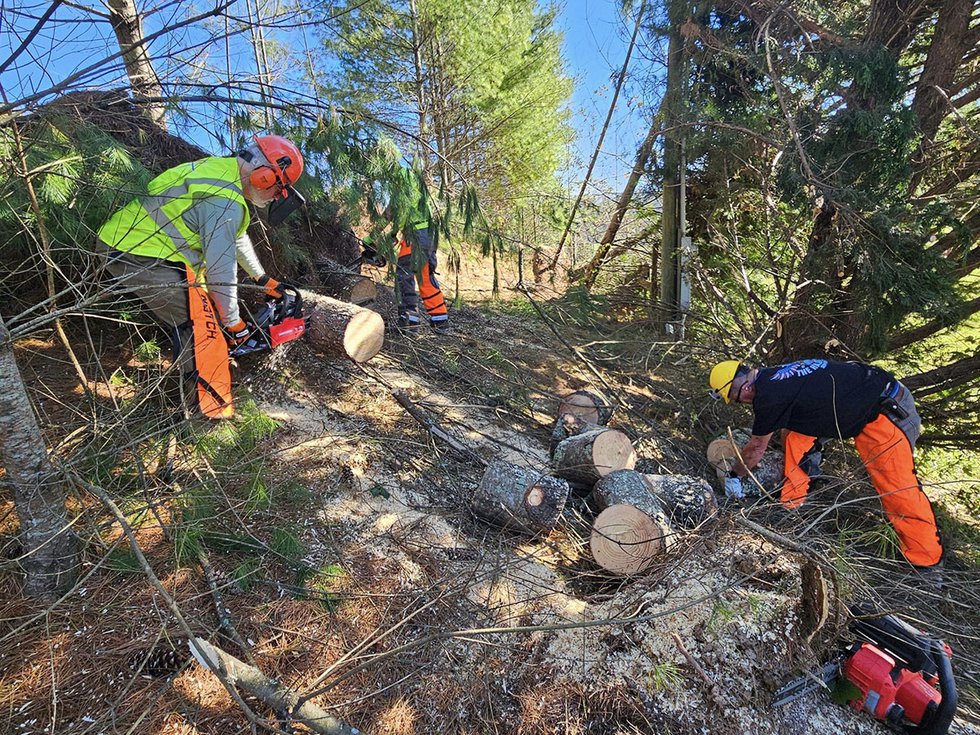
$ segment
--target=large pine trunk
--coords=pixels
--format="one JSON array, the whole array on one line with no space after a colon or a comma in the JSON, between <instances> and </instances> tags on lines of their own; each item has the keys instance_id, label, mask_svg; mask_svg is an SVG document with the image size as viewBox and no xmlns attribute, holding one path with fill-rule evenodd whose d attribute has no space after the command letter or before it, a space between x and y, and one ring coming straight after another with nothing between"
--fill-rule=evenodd
<instances>
[{"instance_id":1,"label":"large pine trunk","mask_svg":"<svg viewBox=\"0 0 980 735\"><path fill-rule=\"evenodd\" d=\"M375 356L382 349L384 338L384 321L378 313L356 305L304 290L302 294L305 312L307 316L307 338L314 347L334 356L347 357L357 362L365 362Z\"/></svg>"},{"instance_id":2,"label":"large pine trunk","mask_svg":"<svg viewBox=\"0 0 980 735\"><path fill-rule=\"evenodd\" d=\"M488 466L478 487L471 499L471 507L477 515L503 526L532 534L550 531L555 525L565 505L569 492L569 485L562 479L523 468L501 461L495 461Z\"/></svg>"},{"instance_id":3,"label":"large pine trunk","mask_svg":"<svg viewBox=\"0 0 980 735\"><path fill-rule=\"evenodd\" d=\"M12 491L20 526L20 538L23 548L22 565L26 573L25 594L37 597L54 596L70 587L77 573L77 551L75 538L66 521L65 502L65 488L48 458L44 440L33 413L23 380L17 367L9 333L0 317L0 459L6 472L6 480Z\"/></svg>"},{"instance_id":4,"label":"large pine trunk","mask_svg":"<svg viewBox=\"0 0 980 735\"><path fill-rule=\"evenodd\" d=\"M592 486L603 477L621 469L632 469L636 462L636 454L628 437L620 431L606 428L596 428L568 438L560 442L555 449L553 458L557 474L575 484L585 486Z\"/></svg>"},{"instance_id":5,"label":"large pine trunk","mask_svg":"<svg viewBox=\"0 0 980 735\"><path fill-rule=\"evenodd\" d=\"M596 392L581 390L565 396L560 403L557 414L559 419L568 414L578 417L587 423L602 426L607 425L613 413L613 409L608 399Z\"/></svg>"}]
</instances>

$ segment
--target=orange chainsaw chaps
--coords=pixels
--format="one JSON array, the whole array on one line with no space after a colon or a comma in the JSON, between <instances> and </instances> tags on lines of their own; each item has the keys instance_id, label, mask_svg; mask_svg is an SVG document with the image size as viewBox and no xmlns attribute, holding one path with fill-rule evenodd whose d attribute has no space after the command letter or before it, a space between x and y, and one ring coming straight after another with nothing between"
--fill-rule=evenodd
<instances>
[{"instance_id":1,"label":"orange chainsaw chaps","mask_svg":"<svg viewBox=\"0 0 980 735\"><path fill-rule=\"evenodd\" d=\"M219 321L206 289L196 284L196 276L189 264L186 268L188 282L189 314L193 329L194 351L198 405L204 415L213 419L232 417L234 413L229 356L227 343L220 329Z\"/></svg>"}]
</instances>

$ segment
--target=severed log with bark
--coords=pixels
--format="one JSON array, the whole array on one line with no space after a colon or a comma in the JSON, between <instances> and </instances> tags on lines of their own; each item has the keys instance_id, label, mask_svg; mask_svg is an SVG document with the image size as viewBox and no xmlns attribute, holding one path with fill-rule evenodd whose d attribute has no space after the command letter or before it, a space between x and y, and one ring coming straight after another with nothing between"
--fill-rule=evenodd
<instances>
[{"instance_id":1,"label":"severed log with bark","mask_svg":"<svg viewBox=\"0 0 980 735\"><path fill-rule=\"evenodd\" d=\"M767 450L757 466L753 468L750 475L742 480L743 489L747 495L758 496L773 492L781 485L784 476L782 452ZM738 444L737 448L727 436L717 438L710 443L706 451L708 462L715 468L718 489L724 491L724 482L728 472L738 463L741 448L749 437L743 432L737 431L732 434Z\"/></svg>"},{"instance_id":2,"label":"severed log with bark","mask_svg":"<svg viewBox=\"0 0 980 735\"><path fill-rule=\"evenodd\" d=\"M549 531L554 528L566 503L570 491L568 483L564 479L519 467L499 460L491 463L486 469L479 485L470 502L472 510L481 517L508 528L518 530L532 535Z\"/></svg>"},{"instance_id":3,"label":"severed log with bark","mask_svg":"<svg viewBox=\"0 0 980 735\"><path fill-rule=\"evenodd\" d=\"M573 413L566 413L559 416L552 430L549 447L549 458L554 459L555 451L558 445L567 438L580 434L586 431L590 431L603 428L595 424L590 423L584 418Z\"/></svg>"},{"instance_id":4,"label":"severed log with bark","mask_svg":"<svg viewBox=\"0 0 980 735\"><path fill-rule=\"evenodd\" d=\"M201 638L195 638L189 644L192 654L203 667L216 674L224 677L233 685L247 691L282 716L305 725L313 732L323 735L358 735L361 731L336 719L319 706L309 701L301 701L300 695L264 674L261 670L244 662Z\"/></svg>"},{"instance_id":5,"label":"severed log with bark","mask_svg":"<svg viewBox=\"0 0 980 735\"><path fill-rule=\"evenodd\" d=\"M307 317L306 337L315 348L335 356L347 357L358 363L368 361L380 351L384 340L384 321L378 313L362 307L308 291L302 290L302 294L305 313Z\"/></svg>"},{"instance_id":6,"label":"severed log with bark","mask_svg":"<svg viewBox=\"0 0 980 735\"><path fill-rule=\"evenodd\" d=\"M613 413L613 408L610 402L602 395L593 391L579 390L564 397L559 405L557 413L559 420L563 415L571 414L581 419L586 423L601 426L607 425Z\"/></svg>"},{"instance_id":7,"label":"severed log with bark","mask_svg":"<svg viewBox=\"0 0 980 735\"><path fill-rule=\"evenodd\" d=\"M618 575L632 575L644 570L666 551L671 535L669 529L665 529L662 511L656 518L629 504L616 504L608 507L600 513L594 521L590 538L590 549L596 563L608 572Z\"/></svg>"},{"instance_id":8,"label":"severed log with bark","mask_svg":"<svg viewBox=\"0 0 980 735\"><path fill-rule=\"evenodd\" d=\"M649 489L662 503L672 524L687 529L698 527L718 514L718 503L712 488L704 479L682 475L664 475L646 474L642 476Z\"/></svg>"},{"instance_id":9,"label":"severed log with bark","mask_svg":"<svg viewBox=\"0 0 980 735\"><path fill-rule=\"evenodd\" d=\"M314 264L317 274L324 289L331 296L340 300L363 306L374 302L378 296L378 288L373 280L329 258L321 257Z\"/></svg>"},{"instance_id":10,"label":"severed log with bark","mask_svg":"<svg viewBox=\"0 0 980 735\"><path fill-rule=\"evenodd\" d=\"M596 428L568 438L560 442L555 449L553 459L556 469L556 474L574 484L585 486L592 486L600 479L618 470L631 469L635 466L637 457L629 437L619 430L604 428Z\"/></svg>"}]
</instances>

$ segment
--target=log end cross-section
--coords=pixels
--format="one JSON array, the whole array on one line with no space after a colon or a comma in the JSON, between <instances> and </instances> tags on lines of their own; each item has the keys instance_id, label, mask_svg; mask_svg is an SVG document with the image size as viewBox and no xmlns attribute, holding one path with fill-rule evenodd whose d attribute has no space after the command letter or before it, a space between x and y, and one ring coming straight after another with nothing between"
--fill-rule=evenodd
<instances>
[{"instance_id":1,"label":"log end cross-section","mask_svg":"<svg viewBox=\"0 0 980 735\"><path fill-rule=\"evenodd\" d=\"M590 539L590 547L595 562L605 570L618 575L631 575L644 571L661 554L666 550L666 539L670 531L654 518L634 506L626 504L617 504L607 508L595 518Z\"/></svg>"}]
</instances>

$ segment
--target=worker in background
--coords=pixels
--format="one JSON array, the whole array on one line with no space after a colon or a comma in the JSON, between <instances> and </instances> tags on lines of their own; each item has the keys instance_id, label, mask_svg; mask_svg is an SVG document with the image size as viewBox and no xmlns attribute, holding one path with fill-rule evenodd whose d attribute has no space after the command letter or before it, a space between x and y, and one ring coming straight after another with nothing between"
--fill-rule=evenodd
<instances>
[{"instance_id":1,"label":"worker in background","mask_svg":"<svg viewBox=\"0 0 980 735\"><path fill-rule=\"evenodd\" d=\"M237 268L239 264L273 298L282 299L279 282L267 275L246 232L250 219L247 203L267 209L270 224L278 224L304 200L292 187L303 171L303 159L296 145L281 136L270 135L257 138L233 157L211 157L175 166L150 181L147 195L134 200L110 217L97 233L108 269L120 286L137 288L136 292L167 331L172 342L174 358L186 383L193 384L201 410L211 418L231 416L232 412L228 348L247 342L255 327L244 318L238 303Z\"/></svg>"},{"instance_id":2,"label":"worker in background","mask_svg":"<svg viewBox=\"0 0 980 735\"><path fill-rule=\"evenodd\" d=\"M784 430L784 478L780 501L788 508L797 508L805 501L811 476L801 466L820 445L819 437L853 438L888 517L898 536L901 550L908 561L920 571L924 579L940 585L943 549L934 511L921 486L914 467L913 452L922 425L910 392L892 375L882 369L859 363L811 359L773 367L750 368L733 359L714 366L708 379L713 395L726 401L752 405L754 420L751 438L741 450L741 461L733 468L731 480L740 482L760 461L774 432Z\"/></svg>"},{"instance_id":3,"label":"worker in background","mask_svg":"<svg viewBox=\"0 0 980 735\"><path fill-rule=\"evenodd\" d=\"M436 278L437 266L437 245L434 235L433 217L424 183L418 173L411 168L401 167L399 171L400 194L407 194L407 209L400 229L398 222L392 222L390 235L400 234L396 241L398 245L396 271L398 303L398 328L404 334L416 334L421 324L418 303L420 296L434 333L448 336L450 328L447 304ZM371 236L364 239L364 262L384 267L385 261L372 246ZM389 204L382 217L392 221L395 207Z\"/></svg>"}]
</instances>

